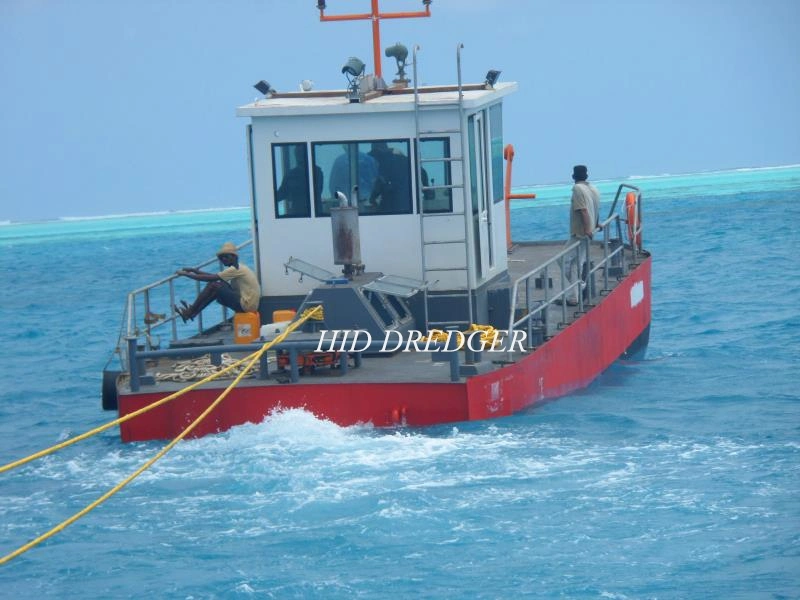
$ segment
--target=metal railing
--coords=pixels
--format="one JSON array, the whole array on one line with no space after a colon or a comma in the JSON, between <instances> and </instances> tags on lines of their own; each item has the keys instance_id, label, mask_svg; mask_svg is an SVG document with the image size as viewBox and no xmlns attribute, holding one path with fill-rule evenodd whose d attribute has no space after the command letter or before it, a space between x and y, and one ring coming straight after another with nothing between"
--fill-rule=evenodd
<instances>
[{"instance_id":1,"label":"metal railing","mask_svg":"<svg viewBox=\"0 0 800 600\"><path fill-rule=\"evenodd\" d=\"M130 339L142 340L142 347L147 350L159 349L162 340L153 333L169 325L170 331L170 343L178 339L178 320L180 316L174 310L176 300L175 281L181 277L175 273L162 279L132 291L127 295L122 328L117 346L123 368L128 368L127 352ZM168 302L167 313L156 313L153 309L154 297L161 294L160 302ZM203 312L196 317L193 327L199 335L206 329L204 323ZM217 256L199 264L196 268L203 269L217 262ZM221 305L221 316L219 324L228 320L228 309ZM195 293L199 294L205 282L195 281ZM240 250L252 245L252 239L236 247Z\"/></svg>"},{"instance_id":2,"label":"metal railing","mask_svg":"<svg viewBox=\"0 0 800 600\"><path fill-rule=\"evenodd\" d=\"M589 238L583 238L575 241L545 262L515 280L511 290L508 335L517 328L526 327L528 348L532 348L537 337L533 335L536 328L546 335L547 311L553 303L560 300L562 323L567 323L568 298L571 292L577 288L577 312L585 312L584 289L589 305L598 296L595 286L595 274L602 271L603 292L610 292L609 280L614 274L623 275L627 272L625 253L626 247L623 238L623 219L615 211L620 194L625 187L637 192L636 215L641 209L641 195L638 188L622 183L618 188L608 217L600 224L603 234L603 257L596 265L591 259ZM552 268L558 268L560 275L561 289L551 297L549 293L549 273ZM578 263L578 272L575 281L568 282L564 264L572 259ZM535 299L533 290L537 281L541 282L544 298ZM634 260L641 250L632 240L629 246ZM642 232L641 219L637 218L637 226L633 232L634 237ZM523 300L520 306L519 299L520 289L524 289ZM524 313L520 318L516 317L518 309L523 309Z\"/></svg>"},{"instance_id":3,"label":"metal railing","mask_svg":"<svg viewBox=\"0 0 800 600\"><path fill-rule=\"evenodd\" d=\"M628 235L634 259L642 253L641 241L642 229L642 194L638 187L628 184L620 184L617 189L614 200L609 211L609 217L615 213L619 199L623 189L629 189L635 193L636 197L633 211L630 214L626 206L626 216L628 227ZM636 243L637 239L639 243Z\"/></svg>"},{"instance_id":4,"label":"metal railing","mask_svg":"<svg viewBox=\"0 0 800 600\"><path fill-rule=\"evenodd\" d=\"M257 351L263 346L263 342L247 344L223 345L203 347L156 350L139 350L136 338L128 338L126 342L128 355L131 359L128 370L130 391L138 392L142 385L152 385L155 381L154 377L147 374L147 361L151 359L166 358L183 359L208 355L211 365L221 366L223 353L247 353ZM285 352L287 356L288 370L278 366L273 372L269 367L270 359L266 353L261 357L256 377L261 380L269 379L276 372L285 373L291 383L299 383L301 369L299 358L301 354L316 352L321 341L315 340L285 340L272 346L271 350L277 354ZM338 350L337 367L343 376L350 370L349 359L353 359L353 368L362 367L363 354L380 353L385 341L375 341L357 351ZM460 353L448 348L446 343L428 343L434 362L449 362L449 377L451 381L460 381Z\"/></svg>"}]
</instances>

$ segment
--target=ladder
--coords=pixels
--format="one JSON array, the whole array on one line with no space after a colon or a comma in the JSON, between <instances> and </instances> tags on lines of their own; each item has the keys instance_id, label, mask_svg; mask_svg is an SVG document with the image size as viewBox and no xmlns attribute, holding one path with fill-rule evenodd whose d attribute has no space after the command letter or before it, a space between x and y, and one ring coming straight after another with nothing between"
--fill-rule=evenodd
<instances>
[{"instance_id":1,"label":"ladder","mask_svg":"<svg viewBox=\"0 0 800 600\"><path fill-rule=\"evenodd\" d=\"M413 48L414 110L416 149L415 156L420 222L422 278L427 284L424 289L424 316L426 329L463 326L467 329L474 320L473 302L472 265L468 241L471 212L464 183L465 166L464 162L467 155L461 67L461 50L464 44L457 44L458 99L455 104L458 108L458 127L449 129L422 129L423 113L435 111L443 106L441 102L434 106L427 106L420 102L419 81L417 70L417 53L419 46ZM425 212L425 191L450 190L453 201L452 190L461 190L462 202L461 211L445 212ZM460 156L431 158L422 158L422 142L428 139L437 139L451 135L459 137ZM463 235L456 239L441 240L426 234L426 226L432 226L438 218L460 216L463 220ZM459 165L458 176L450 168L451 178L450 184L423 185L422 169L424 163L446 163ZM463 247L464 264L433 267L430 263L430 255L434 246L459 245ZM454 315L452 319L430 320L431 302L459 298L466 299L463 315ZM466 283L463 289L448 290L443 293L430 294L429 288L442 273L463 273Z\"/></svg>"}]
</instances>

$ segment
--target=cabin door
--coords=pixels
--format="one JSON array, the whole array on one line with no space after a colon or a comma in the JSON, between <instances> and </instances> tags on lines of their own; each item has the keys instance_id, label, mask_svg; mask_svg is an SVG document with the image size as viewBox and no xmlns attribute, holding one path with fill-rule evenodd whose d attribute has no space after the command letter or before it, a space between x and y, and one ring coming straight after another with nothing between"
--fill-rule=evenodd
<instances>
[{"instance_id":1,"label":"cabin door","mask_svg":"<svg viewBox=\"0 0 800 600\"><path fill-rule=\"evenodd\" d=\"M491 217L489 209L488 168L487 162L488 156L486 138L486 126L484 116L481 112L468 118L468 129L470 169L470 188L472 215L472 233L474 262L475 266L474 271L478 284L486 278L492 263L491 242Z\"/></svg>"}]
</instances>

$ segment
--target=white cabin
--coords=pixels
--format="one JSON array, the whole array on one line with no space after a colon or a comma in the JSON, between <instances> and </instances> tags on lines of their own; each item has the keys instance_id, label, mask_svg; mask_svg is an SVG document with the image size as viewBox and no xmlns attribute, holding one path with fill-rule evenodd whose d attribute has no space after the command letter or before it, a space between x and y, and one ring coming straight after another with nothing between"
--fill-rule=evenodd
<instances>
[{"instance_id":1,"label":"white cabin","mask_svg":"<svg viewBox=\"0 0 800 600\"><path fill-rule=\"evenodd\" d=\"M397 87L367 91L356 98L347 90L274 93L237 109L237 115L252 119L247 127L256 267L268 305L277 307L282 299L302 297L319 282L287 273L284 265L292 256L337 274L342 269L334 263L330 208L341 205L336 192L341 192L359 206L360 254L367 271L425 281L432 295L456 292L472 295L473 317L479 317L489 283L507 275L506 230L504 201L502 99L517 89L516 83L417 88Z\"/></svg>"}]
</instances>

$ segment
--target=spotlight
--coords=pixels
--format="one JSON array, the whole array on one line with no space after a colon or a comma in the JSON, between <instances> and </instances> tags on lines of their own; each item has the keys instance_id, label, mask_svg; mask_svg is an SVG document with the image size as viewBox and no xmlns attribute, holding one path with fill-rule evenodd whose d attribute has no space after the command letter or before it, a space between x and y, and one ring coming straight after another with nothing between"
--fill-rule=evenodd
<instances>
[{"instance_id":1,"label":"spotlight","mask_svg":"<svg viewBox=\"0 0 800 600\"><path fill-rule=\"evenodd\" d=\"M497 71L491 68L486 75L486 84L490 87L494 87L494 85L500 77L500 73L503 71Z\"/></svg>"},{"instance_id":2,"label":"spotlight","mask_svg":"<svg viewBox=\"0 0 800 600\"><path fill-rule=\"evenodd\" d=\"M493 87L497 81L502 71L493 69L488 71L485 82L487 86Z\"/></svg>"},{"instance_id":3,"label":"spotlight","mask_svg":"<svg viewBox=\"0 0 800 600\"><path fill-rule=\"evenodd\" d=\"M397 75L397 79L394 80L395 83L406 83L406 74L404 69L409 50L399 42L385 49L385 56L388 57L395 58L398 70Z\"/></svg>"},{"instance_id":4,"label":"spotlight","mask_svg":"<svg viewBox=\"0 0 800 600\"><path fill-rule=\"evenodd\" d=\"M326 1L324 0L318 0L317 3L317 9L322 10L326 9Z\"/></svg>"},{"instance_id":5,"label":"spotlight","mask_svg":"<svg viewBox=\"0 0 800 600\"><path fill-rule=\"evenodd\" d=\"M350 57L347 62L342 68L342 72L348 77L348 81L359 76L364 72L365 68L365 64L361 60L356 57Z\"/></svg>"},{"instance_id":6,"label":"spotlight","mask_svg":"<svg viewBox=\"0 0 800 600\"><path fill-rule=\"evenodd\" d=\"M267 81L261 80L253 86L255 88L266 97L267 96L275 91Z\"/></svg>"},{"instance_id":7,"label":"spotlight","mask_svg":"<svg viewBox=\"0 0 800 600\"><path fill-rule=\"evenodd\" d=\"M361 98L359 86L359 78L364 73L365 65L361 60L356 57L350 57L342 68L342 73L346 76L348 83L348 97L350 102L360 102Z\"/></svg>"},{"instance_id":8,"label":"spotlight","mask_svg":"<svg viewBox=\"0 0 800 600\"><path fill-rule=\"evenodd\" d=\"M422 4L427 7L432 3L432 0L422 0Z\"/></svg>"}]
</instances>

